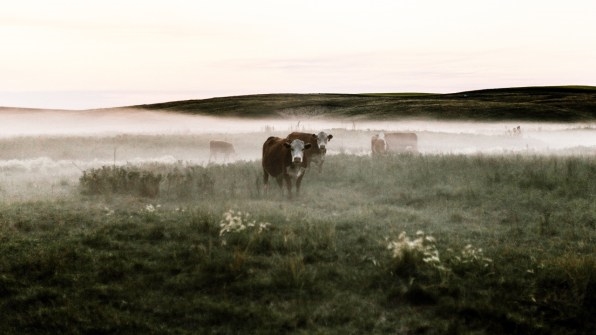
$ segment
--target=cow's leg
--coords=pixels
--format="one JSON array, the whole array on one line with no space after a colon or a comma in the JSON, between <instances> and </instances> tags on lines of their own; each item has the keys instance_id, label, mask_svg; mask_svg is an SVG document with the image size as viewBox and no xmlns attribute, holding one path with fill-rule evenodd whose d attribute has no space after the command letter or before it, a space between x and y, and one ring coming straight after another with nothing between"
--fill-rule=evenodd
<instances>
[{"instance_id":1,"label":"cow's leg","mask_svg":"<svg viewBox=\"0 0 596 335\"><path fill-rule=\"evenodd\" d=\"M264 194L266 195L268 192L269 184L268 186L269 175L267 171L263 170L263 174L264 188Z\"/></svg>"},{"instance_id":2,"label":"cow's leg","mask_svg":"<svg viewBox=\"0 0 596 335\"><path fill-rule=\"evenodd\" d=\"M302 180L306 172L306 168L302 167L298 167L296 172L295 172L296 188L296 195L298 196L299 194Z\"/></svg>"},{"instance_id":3,"label":"cow's leg","mask_svg":"<svg viewBox=\"0 0 596 335\"><path fill-rule=\"evenodd\" d=\"M313 155L310 161L309 162L309 166L311 162L316 166L318 173L321 173L322 170L323 156L319 155Z\"/></svg>"},{"instance_id":4,"label":"cow's leg","mask_svg":"<svg viewBox=\"0 0 596 335\"><path fill-rule=\"evenodd\" d=\"M296 180L296 195L299 196L300 192L300 188L302 179L304 175L305 174L302 174L298 176Z\"/></svg>"},{"instance_id":5,"label":"cow's leg","mask_svg":"<svg viewBox=\"0 0 596 335\"><path fill-rule=\"evenodd\" d=\"M282 188L282 192L283 190L283 178L282 176L278 176L276 179L277 183L280 188Z\"/></svg>"},{"instance_id":6,"label":"cow's leg","mask_svg":"<svg viewBox=\"0 0 596 335\"><path fill-rule=\"evenodd\" d=\"M321 173L322 173L322 166L324 161L322 160L318 162L318 172Z\"/></svg>"},{"instance_id":7,"label":"cow's leg","mask_svg":"<svg viewBox=\"0 0 596 335\"><path fill-rule=\"evenodd\" d=\"M276 177L276 181L280 190L282 197L284 192L283 189L283 176L280 175Z\"/></svg>"},{"instance_id":8,"label":"cow's leg","mask_svg":"<svg viewBox=\"0 0 596 335\"><path fill-rule=\"evenodd\" d=\"M292 184L292 179L289 175L285 175L284 178L288 192L288 196L291 200L292 196L292 190L291 192Z\"/></svg>"}]
</instances>

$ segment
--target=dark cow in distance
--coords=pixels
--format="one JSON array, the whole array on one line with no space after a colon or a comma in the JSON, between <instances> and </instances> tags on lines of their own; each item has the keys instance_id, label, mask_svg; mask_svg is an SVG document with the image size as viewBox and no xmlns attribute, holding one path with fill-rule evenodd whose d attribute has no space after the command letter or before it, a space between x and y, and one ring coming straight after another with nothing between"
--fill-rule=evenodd
<instances>
[{"instance_id":1,"label":"dark cow in distance","mask_svg":"<svg viewBox=\"0 0 596 335\"><path fill-rule=\"evenodd\" d=\"M210 152L209 163L213 157L216 161L218 154L224 154L224 162L228 160L228 159L231 154L235 154L235 150L233 144L225 141L217 140L211 140L209 143Z\"/></svg>"},{"instance_id":2,"label":"dark cow in distance","mask_svg":"<svg viewBox=\"0 0 596 335\"><path fill-rule=\"evenodd\" d=\"M521 126L516 126L518 127L515 127L510 130L508 130L508 134L514 136L521 136L522 134Z\"/></svg>"},{"instance_id":3,"label":"dark cow in distance","mask_svg":"<svg viewBox=\"0 0 596 335\"><path fill-rule=\"evenodd\" d=\"M282 181L285 181L288 190L289 198L292 198L292 182L295 181L296 189L296 195L299 195L301 182L307 165L307 159L303 151L310 149L312 144L305 143L301 140L295 139L291 141L286 138L275 137L271 136L263 143L262 160L263 174L264 180L265 192L268 192L268 181L270 176L276 179L278 184L281 189L283 195L283 188Z\"/></svg>"},{"instance_id":4,"label":"dark cow in distance","mask_svg":"<svg viewBox=\"0 0 596 335\"><path fill-rule=\"evenodd\" d=\"M373 157L381 156L386 154L387 152L387 145L385 139L384 133L379 133L381 134L376 134L371 137L371 152Z\"/></svg>"},{"instance_id":5,"label":"dark cow in distance","mask_svg":"<svg viewBox=\"0 0 596 335\"><path fill-rule=\"evenodd\" d=\"M310 149L305 152L308 168L311 163L316 165L320 174L322 171L322 166L324 162L327 150L326 148L327 144L333 137L333 136L322 131L317 134L306 133L300 132L293 132L287 136L287 140L291 141L295 139L299 139L306 143L310 143L311 145Z\"/></svg>"},{"instance_id":6,"label":"dark cow in distance","mask_svg":"<svg viewBox=\"0 0 596 335\"><path fill-rule=\"evenodd\" d=\"M385 133L384 137L386 144L387 151L400 153L403 152L407 152L418 153L418 138L415 133L399 132L393 132L391 133Z\"/></svg>"}]
</instances>

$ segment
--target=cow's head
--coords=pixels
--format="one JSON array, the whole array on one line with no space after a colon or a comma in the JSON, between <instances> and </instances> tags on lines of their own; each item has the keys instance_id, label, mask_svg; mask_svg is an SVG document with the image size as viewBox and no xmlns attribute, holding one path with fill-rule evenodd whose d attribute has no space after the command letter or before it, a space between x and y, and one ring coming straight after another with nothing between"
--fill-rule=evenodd
<instances>
[{"instance_id":1,"label":"cow's head","mask_svg":"<svg viewBox=\"0 0 596 335\"><path fill-rule=\"evenodd\" d=\"M290 149L290 151L292 159L292 163L298 163L298 164L303 162L304 150L310 149L311 145L310 143L306 143L306 145L302 140L296 139L295 139L290 142L284 142L285 147Z\"/></svg>"},{"instance_id":2,"label":"cow's head","mask_svg":"<svg viewBox=\"0 0 596 335\"><path fill-rule=\"evenodd\" d=\"M330 134L326 134L326 133L322 131L317 134L313 134L312 136L316 138L317 142L317 145L321 152L325 153L326 151L326 146L329 141L334 137Z\"/></svg>"}]
</instances>

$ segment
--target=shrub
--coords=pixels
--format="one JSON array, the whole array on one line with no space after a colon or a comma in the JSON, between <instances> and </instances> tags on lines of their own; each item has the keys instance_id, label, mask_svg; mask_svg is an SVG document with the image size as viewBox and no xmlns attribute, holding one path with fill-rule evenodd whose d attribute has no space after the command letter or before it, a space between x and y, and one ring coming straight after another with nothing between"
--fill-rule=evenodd
<instances>
[{"instance_id":1,"label":"shrub","mask_svg":"<svg viewBox=\"0 0 596 335\"><path fill-rule=\"evenodd\" d=\"M200 195L205 196L214 194L215 186L215 180L205 168L198 166L188 166L183 169L177 168L166 174L165 183L165 192L170 196L176 199L186 199L190 198L194 195Z\"/></svg>"},{"instance_id":2,"label":"shrub","mask_svg":"<svg viewBox=\"0 0 596 335\"><path fill-rule=\"evenodd\" d=\"M162 179L162 175L132 167L114 166L101 166L103 167L83 171L83 175L79 179L80 186L82 190L83 194L94 195L129 194L153 198L158 196Z\"/></svg>"}]
</instances>

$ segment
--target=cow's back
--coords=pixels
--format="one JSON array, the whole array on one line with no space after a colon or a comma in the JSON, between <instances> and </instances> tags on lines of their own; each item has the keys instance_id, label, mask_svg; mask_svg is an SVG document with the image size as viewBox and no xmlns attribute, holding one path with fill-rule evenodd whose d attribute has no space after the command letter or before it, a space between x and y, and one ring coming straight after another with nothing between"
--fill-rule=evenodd
<instances>
[{"instance_id":1,"label":"cow's back","mask_svg":"<svg viewBox=\"0 0 596 335\"><path fill-rule=\"evenodd\" d=\"M399 152L418 152L418 136L414 133L397 132L393 133L385 133L385 139L388 151Z\"/></svg>"},{"instance_id":2,"label":"cow's back","mask_svg":"<svg viewBox=\"0 0 596 335\"><path fill-rule=\"evenodd\" d=\"M213 153L221 153L230 154L235 153L234 147L233 144L225 141L217 140L210 140L209 145L210 143L210 151Z\"/></svg>"}]
</instances>

